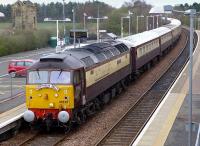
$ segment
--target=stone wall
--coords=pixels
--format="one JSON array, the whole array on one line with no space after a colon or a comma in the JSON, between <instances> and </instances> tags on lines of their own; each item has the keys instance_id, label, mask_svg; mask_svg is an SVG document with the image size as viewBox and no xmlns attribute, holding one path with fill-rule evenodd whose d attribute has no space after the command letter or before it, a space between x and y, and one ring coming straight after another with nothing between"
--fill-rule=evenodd
<instances>
[{"instance_id":1,"label":"stone wall","mask_svg":"<svg viewBox=\"0 0 200 146\"><path fill-rule=\"evenodd\" d=\"M16 3L12 5L12 11L13 25L13 29L18 30L27 30L31 31L36 29L37 27L37 11L36 7L32 2L28 1L17 1Z\"/></svg>"}]
</instances>

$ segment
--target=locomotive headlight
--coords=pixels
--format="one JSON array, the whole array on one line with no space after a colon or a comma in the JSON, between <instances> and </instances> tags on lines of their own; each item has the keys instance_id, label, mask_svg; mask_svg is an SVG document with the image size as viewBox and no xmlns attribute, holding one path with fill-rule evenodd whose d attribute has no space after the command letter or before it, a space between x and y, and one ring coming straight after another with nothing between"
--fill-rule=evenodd
<instances>
[{"instance_id":1,"label":"locomotive headlight","mask_svg":"<svg viewBox=\"0 0 200 146\"><path fill-rule=\"evenodd\" d=\"M29 110L25 111L25 112L23 116L24 120L28 122L30 122L34 121L35 117L34 113L32 111Z\"/></svg>"},{"instance_id":2,"label":"locomotive headlight","mask_svg":"<svg viewBox=\"0 0 200 146\"><path fill-rule=\"evenodd\" d=\"M57 93L53 96L58 97L58 94Z\"/></svg>"},{"instance_id":3,"label":"locomotive headlight","mask_svg":"<svg viewBox=\"0 0 200 146\"><path fill-rule=\"evenodd\" d=\"M69 120L69 113L65 111L60 111L58 115L58 120L63 123L67 123Z\"/></svg>"},{"instance_id":4,"label":"locomotive headlight","mask_svg":"<svg viewBox=\"0 0 200 146\"><path fill-rule=\"evenodd\" d=\"M54 104L53 103L49 103L49 107L52 108L54 107Z\"/></svg>"}]
</instances>

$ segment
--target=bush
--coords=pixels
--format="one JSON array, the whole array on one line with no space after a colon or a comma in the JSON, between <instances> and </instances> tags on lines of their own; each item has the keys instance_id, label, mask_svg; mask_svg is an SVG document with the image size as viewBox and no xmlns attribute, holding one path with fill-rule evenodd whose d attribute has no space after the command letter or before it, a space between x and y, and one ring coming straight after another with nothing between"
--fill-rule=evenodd
<instances>
[{"instance_id":1,"label":"bush","mask_svg":"<svg viewBox=\"0 0 200 146\"><path fill-rule=\"evenodd\" d=\"M0 36L0 56L8 55L11 54L26 51L33 50L37 48L39 48L46 47L48 44L48 40L50 36L50 35L49 31L45 30L39 30L41 31L29 32L16 32L14 35Z\"/></svg>"}]
</instances>

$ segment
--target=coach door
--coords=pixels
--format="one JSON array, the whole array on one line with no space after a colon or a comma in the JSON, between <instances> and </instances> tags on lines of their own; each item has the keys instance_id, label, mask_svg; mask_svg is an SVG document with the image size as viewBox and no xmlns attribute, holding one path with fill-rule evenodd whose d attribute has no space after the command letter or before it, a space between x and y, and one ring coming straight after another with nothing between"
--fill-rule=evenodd
<instances>
[{"instance_id":1,"label":"coach door","mask_svg":"<svg viewBox=\"0 0 200 146\"><path fill-rule=\"evenodd\" d=\"M85 98L85 86L84 73L84 69L80 69L75 71L74 72L74 80L73 78L74 86L75 104L77 105L82 104L82 98Z\"/></svg>"}]
</instances>

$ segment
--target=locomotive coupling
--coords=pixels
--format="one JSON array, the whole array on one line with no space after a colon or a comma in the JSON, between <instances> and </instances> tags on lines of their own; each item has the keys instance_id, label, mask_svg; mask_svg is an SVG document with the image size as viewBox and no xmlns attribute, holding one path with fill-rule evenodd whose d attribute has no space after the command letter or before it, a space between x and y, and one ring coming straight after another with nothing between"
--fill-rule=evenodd
<instances>
[{"instance_id":1,"label":"locomotive coupling","mask_svg":"<svg viewBox=\"0 0 200 146\"><path fill-rule=\"evenodd\" d=\"M65 111L60 111L58 115L58 120L63 123L67 123L69 120L69 113Z\"/></svg>"},{"instance_id":2,"label":"locomotive coupling","mask_svg":"<svg viewBox=\"0 0 200 146\"><path fill-rule=\"evenodd\" d=\"M24 120L28 122L33 122L35 118L35 116L33 112L29 110L25 111L25 112L23 116Z\"/></svg>"}]
</instances>

